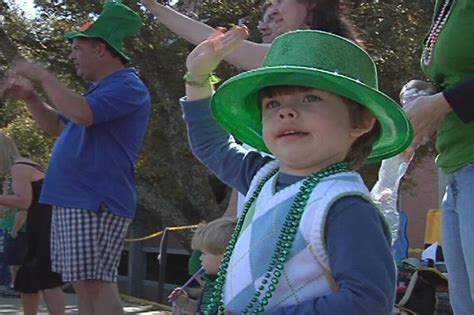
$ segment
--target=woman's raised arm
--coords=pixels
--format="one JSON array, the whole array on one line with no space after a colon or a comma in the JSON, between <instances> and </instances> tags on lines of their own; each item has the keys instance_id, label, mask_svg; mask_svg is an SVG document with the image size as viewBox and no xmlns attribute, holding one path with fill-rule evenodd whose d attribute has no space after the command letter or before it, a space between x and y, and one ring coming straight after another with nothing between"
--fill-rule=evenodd
<instances>
[{"instance_id":1,"label":"woman's raised arm","mask_svg":"<svg viewBox=\"0 0 474 315\"><path fill-rule=\"evenodd\" d=\"M215 29L208 25L199 21L193 19L169 7L159 3L155 0L142 0L142 4L169 30L192 44L197 45L207 39L210 35L214 33ZM263 61L269 49L270 45L266 44L260 44L245 40L234 52L225 58L226 61L233 65L245 70L253 69L259 67Z\"/></svg>"}]
</instances>

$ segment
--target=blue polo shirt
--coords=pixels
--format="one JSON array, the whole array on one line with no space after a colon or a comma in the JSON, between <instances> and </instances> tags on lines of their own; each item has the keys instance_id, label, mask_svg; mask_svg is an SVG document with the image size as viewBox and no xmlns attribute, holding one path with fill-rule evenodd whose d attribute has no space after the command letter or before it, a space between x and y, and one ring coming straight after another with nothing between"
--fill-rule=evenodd
<instances>
[{"instance_id":1,"label":"blue polo shirt","mask_svg":"<svg viewBox=\"0 0 474 315\"><path fill-rule=\"evenodd\" d=\"M134 217L137 199L136 195L135 166L144 138L151 107L150 93L133 68L125 68L110 75L98 83L91 86L85 96L90 106L94 116L94 123L90 126L78 125L66 119L65 128L56 142L53 149L41 195L40 202L57 206L86 209L97 211L102 203L106 204L112 213L125 217Z\"/></svg>"}]
</instances>

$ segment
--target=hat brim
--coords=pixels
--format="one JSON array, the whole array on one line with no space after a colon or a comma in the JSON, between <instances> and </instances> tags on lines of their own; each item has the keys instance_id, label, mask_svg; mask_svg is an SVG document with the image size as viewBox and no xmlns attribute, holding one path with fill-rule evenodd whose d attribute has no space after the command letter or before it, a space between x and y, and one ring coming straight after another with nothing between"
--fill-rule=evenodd
<instances>
[{"instance_id":1,"label":"hat brim","mask_svg":"<svg viewBox=\"0 0 474 315\"><path fill-rule=\"evenodd\" d=\"M400 106L390 98L377 90L366 85L361 82L333 72L298 66L277 66L256 69L239 74L223 83L213 97L211 107L213 115L220 125L239 140L263 152L271 153L266 146L262 137L262 129L259 91L263 88L270 86L287 85L302 86L325 90L350 99L364 106L372 112L381 126L380 134L373 146L372 151L366 163L373 163L395 155L405 150L413 140L413 131L412 126Z\"/></svg>"},{"instance_id":2,"label":"hat brim","mask_svg":"<svg viewBox=\"0 0 474 315\"><path fill-rule=\"evenodd\" d=\"M68 40L72 40L76 38L99 38L106 42L109 46L113 48L115 52L119 54L126 62L130 61L130 57L126 55L121 47L117 47L113 44L108 41L107 39L97 35L93 34L88 34L84 32L70 32L65 35Z\"/></svg>"}]
</instances>

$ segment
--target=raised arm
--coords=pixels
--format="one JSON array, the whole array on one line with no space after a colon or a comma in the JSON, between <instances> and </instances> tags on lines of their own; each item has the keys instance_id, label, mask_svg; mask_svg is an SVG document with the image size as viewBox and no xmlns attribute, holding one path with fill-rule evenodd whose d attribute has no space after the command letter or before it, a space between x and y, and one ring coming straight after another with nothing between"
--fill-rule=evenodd
<instances>
[{"instance_id":1,"label":"raised arm","mask_svg":"<svg viewBox=\"0 0 474 315\"><path fill-rule=\"evenodd\" d=\"M77 124L89 126L94 122L94 119L91 107L85 97L75 92L62 83L58 78L37 63L24 60L18 60L11 69L12 73L28 79L40 85L47 96L52 106L63 116Z\"/></svg>"},{"instance_id":2,"label":"raised arm","mask_svg":"<svg viewBox=\"0 0 474 315\"><path fill-rule=\"evenodd\" d=\"M224 58L237 49L248 35L248 30L244 27L236 26L227 32L225 29L217 29L212 35L197 46L188 56L186 62L187 72L185 81L186 83L186 94L188 102L189 101L211 97L214 92L210 76Z\"/></svg>"},{"instance_id":3,"label":"raised arm","mask_svg":"<svg viewBox=\"0 0 474 315\"><path fill-rule=\"evenodd\" d=\"M204 41L214 33L215 29L208 25L193 19L169 7L156 2L156 0L142 0L143 5L166 27L171 31L180 37L193 44L197 45ZM238 48L224 58L229 63L245 70L253 69L259 67L262 63L269 49L270 45L266 44L260 44L244 40Z\"/></svg>"},{"instance_id":4,"label":"raised arm","mask_svg":"<svg viewBox=\"0 0 474 315\"><path fill-rule=\"evenodd\" d=\"M183 116L187 125L189 141L193 152L197 158L220 178L223 182L245 194L248 189L251 178L262 165L268 162L271 158L264 158L257 152L248 152L235 142L231 136L217 124L210 112L209 103L213 90L210 78L210 74L217 66L224 56L234 49L243 39L246 35L246 28L236 27L227 32L217 30L210 38L199 45L191 52L187 59L187 64L188 73L186 79L186 91L187 97L181 100Z\"/></svg>"},{"instance_id":5,"label":"raised arm","mask_svg":"<svg viewBox=\"0 0 474 315\"><path fill-rule=\"evenodd\" d=\"M6 95L24 101L27 105L29 111L40 127L48 134L52 136L59 136L64 128L64 124L61 119L57 111L42 101L38 94L34 90L31 84L27 80L11 77L9 79L8 87L6 90Z\"/></svg>"}]
</instances>

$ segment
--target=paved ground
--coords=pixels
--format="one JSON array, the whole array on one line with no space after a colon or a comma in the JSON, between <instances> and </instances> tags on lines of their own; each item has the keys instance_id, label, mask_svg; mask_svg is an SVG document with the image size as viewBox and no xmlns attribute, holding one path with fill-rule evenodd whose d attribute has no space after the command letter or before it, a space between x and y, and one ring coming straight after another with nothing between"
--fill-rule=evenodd
<instances>
[{"instance_id":1,"label":"paved ground","mask_svg":"<svg viewBox=\"0 0 474 315\"><path fill-rule=\"evenodd\" d=\"M154 315L160 315L169 314L168 312L158 311L156 306L150 305L142 305L145 304L140 302L134 301L127 301L124 308L126 314ZM21 300L18 298L6 298L0 297L0 315L16 315L23 314L21 303ZM77 307L77 296L74 294L66 294L66 314L71 315L79 314ZM48 314L46 308L43 303L40 307L38 314L40 315L44 315Z\"/></svg>"}]
</instances>

